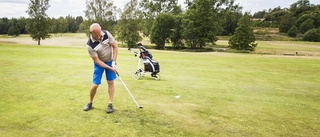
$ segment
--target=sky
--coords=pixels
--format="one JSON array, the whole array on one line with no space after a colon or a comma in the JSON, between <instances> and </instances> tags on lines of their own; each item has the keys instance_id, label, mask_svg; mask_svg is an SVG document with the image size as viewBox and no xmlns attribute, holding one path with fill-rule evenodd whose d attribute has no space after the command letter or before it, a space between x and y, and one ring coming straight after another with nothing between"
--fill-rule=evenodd
<instances>
[{"instance_id":1,"label":"sky","mask_svg":"<svg viewBox=\"0 0 320 137\"><path fill-rule=\"evenodd\" d=\"M59 18L60 16L65 17L69 15L74 16L72 17L81 16L85 17L84 16L84 11L86 8L86 0L51 0L49 1L50 7L47 12L46 12L49 17ZM282 8L289 8L292 3L299 1L297 0L235 0L235 4L236 3L243 7L243 12L251 12L252 14L258 11L266 10L280 6ZM30 1L31 0L0 0L0 18L4 17L11 18L29 17L27 13L26 12L28 8ZM113 0L115 5L119 8L123 9L126 3L130 1L131 0ZM309 0L311 4L320 4L320 0ZM186 0L179 0L179 4L181 4Z\"/></svg>"}]
</instances>

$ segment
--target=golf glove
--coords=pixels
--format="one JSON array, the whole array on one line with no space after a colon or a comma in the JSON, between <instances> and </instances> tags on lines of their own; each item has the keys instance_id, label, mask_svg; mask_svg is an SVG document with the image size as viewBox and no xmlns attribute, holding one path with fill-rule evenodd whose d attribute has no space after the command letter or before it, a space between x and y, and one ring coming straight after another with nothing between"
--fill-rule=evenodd
<instances>
[{"instance_id":1,"label":"golf glove","mask_svg":"<svg viewBox=\"0 0 320 137\"><path fill-rule=\"evenodd\" d=\"M114 69L118 69L116 67L116 62L114 61L112 61L112 65L111 65Z\"/></svg>"}]
</instances>

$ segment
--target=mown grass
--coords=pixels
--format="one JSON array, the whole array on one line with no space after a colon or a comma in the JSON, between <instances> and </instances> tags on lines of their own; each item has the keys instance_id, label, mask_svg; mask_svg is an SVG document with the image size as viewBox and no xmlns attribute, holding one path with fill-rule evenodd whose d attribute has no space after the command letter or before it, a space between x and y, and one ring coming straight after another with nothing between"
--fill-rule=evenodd
<instances>
[{"instance_id":1,"label":"mown grass","mask_svg":"<svg viewBox=\"0 0 320 137\"><path fill-rule=\"evenodd\" d=\"M116 91L114 105L116 111L112 114L105 114L108 101L106 82L99 88L94 103L94 109L86 113L82 109L88 100L92 69L92 62L84 47L71 47L37 46L10 44L0 44L0 94L1 98L0 105L0 136L153 136L303 136L318 136L320 132L320 89L319 85L320 81L320 61L318 57L286 56L269 56L254 54L237 54L213 52L209 53L191 53L150 50L155 60L159 61L161 69L161 81L153 80L148 74L140 80L133 80L130 75L137 67L137 58L125 49L119 49L118 66L121 77L137 100L144 108L138 110L119 80L116 80ZM174 97L178 95L182 96L178 100Z\"/></svg>"}]
</instances>

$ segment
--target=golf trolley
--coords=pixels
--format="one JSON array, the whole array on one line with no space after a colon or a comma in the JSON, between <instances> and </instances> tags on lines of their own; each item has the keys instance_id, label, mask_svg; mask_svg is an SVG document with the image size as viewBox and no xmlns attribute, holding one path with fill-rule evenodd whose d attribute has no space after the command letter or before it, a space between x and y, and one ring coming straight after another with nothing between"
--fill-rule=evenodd
<instances>
[{"instance_id":1,"label":"golf trolley","mask_svg":"<svg viewBox=\"0 0 320 137\"><path fill-rule=\"evenodd\" d=\"M152 76L155 80L159 80L160 79L160 75L158 74L160 71L160 67L158 62L152 59L153 58L152 54L150 54L148 50L140 43L136 45L138 45L139 53L135 51L130 48L128 50L134 54L136 58L139 55L138 65L137 70L133 72L132 77L137 80L144 76L147 73L151 73L151 78ZM142 61L144 65L144 67L142 70L141 63Z\"/></svg>"}]
</instances>

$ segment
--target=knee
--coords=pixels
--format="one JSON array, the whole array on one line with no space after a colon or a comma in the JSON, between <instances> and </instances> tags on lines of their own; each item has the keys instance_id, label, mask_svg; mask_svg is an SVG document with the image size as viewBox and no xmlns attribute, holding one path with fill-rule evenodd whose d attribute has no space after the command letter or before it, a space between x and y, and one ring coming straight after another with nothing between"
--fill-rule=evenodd
<instances>
[{"instance_id":1,"label":"knee","mask_svg":"<svg viewBox=\"0 0 320 137\"><path fill-rule=\"evenodd\" d=\"M98 88L99 85L97 84L92 84L92 88L96 88L94 89Z\"/></svg>"},{"instance_id":2,"label":"knee","mask_svg":"<svg viewBox=\"0 0 320 137\"><path fill-rule=\"evenodd\" d=\"M110 86L114 86L114 81L107 81L107 84Z\"/></svg>"}]
</instances>

